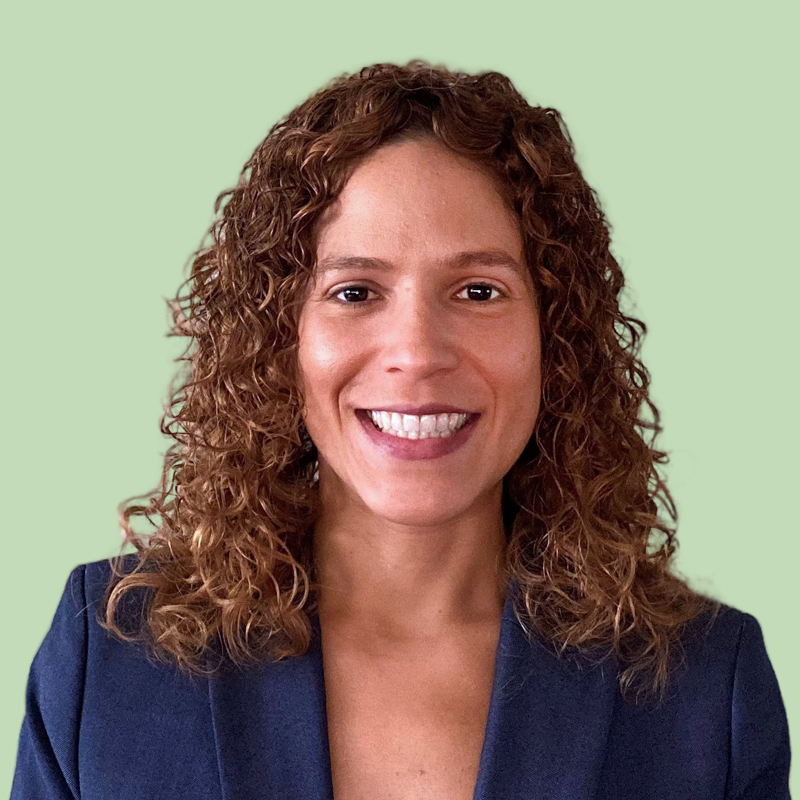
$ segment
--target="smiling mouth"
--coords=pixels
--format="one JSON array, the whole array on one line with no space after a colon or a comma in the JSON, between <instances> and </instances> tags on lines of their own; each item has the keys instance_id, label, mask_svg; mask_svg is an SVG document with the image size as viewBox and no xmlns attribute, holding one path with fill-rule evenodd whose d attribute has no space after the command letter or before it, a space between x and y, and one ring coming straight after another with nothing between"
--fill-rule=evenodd
<instances>
[{"instance_id":1,"label":"smiling mouth","mask_svg":"<svg viewBox=\"0 0 800 800\"><path fill-rule=\"evenodd\" d=\"M413 440L423 440L429 438L448 438L462 429L480 415L476 413L447 413L424 415L417 416L384 411L371 411L367 409L356 409L356 415L369 422L377 431L397 438Z\"/></svg>"}]
</instances>

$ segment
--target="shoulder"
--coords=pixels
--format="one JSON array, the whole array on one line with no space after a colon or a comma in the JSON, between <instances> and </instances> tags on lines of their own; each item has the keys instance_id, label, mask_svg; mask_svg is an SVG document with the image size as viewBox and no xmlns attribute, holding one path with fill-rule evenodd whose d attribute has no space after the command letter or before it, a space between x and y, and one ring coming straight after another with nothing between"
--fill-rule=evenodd
<instances>
[{"instance_id":1,"label":"shoulder","mask_svg":"<svg viewBox=\"0 0 800 800\"><path fill-rule=\"evenodd\" d=\"M717 612L706 612L685 626L682 638L682 660L676 672L666 705L658 713L640 715L635 711L621 713L631 726L627 733L656 752L662 752L664 741L671 741L675 758L681 758L696 771L695 777L709 774L709 764L717 765L719 779L726 784L725 798L787 798L790 757L788 721L780 688L767 649L761 625L756 616L733 606L720 603ZM627 742L628 748L638 745Z\"/></svg>"},{"instance_id":2,"label":"shoulder","mask_svg":"<svg viewBox=\"0 0 800 800\"><path fill-rule=\"evenodd\" d=\"M132 572L138 560L137 554L131 554L115 559L105 559L79 564L69 572L48 633L49 639L58 638L64 646L64 637L69 637L75 646L89 636L92 628L97 626L98 616L104 612L106 590L114 576L112 561L116 563L117 572L127 573ZM141 591L127 598L121 610L127 622L134 618L141 619L145 597Z\"/></svg>"},{"instance_id":3,"label":"shoulder","mask_svg":"<svg viewBox=\"0 0 800 800\"><path fill-rule=\"evenodd\" d=\"M66 609L90 619L93 613L102 612L108 587L121 575L131 574L139 562L138 554L134 553L112 558L108 558L80 564L73 568L67 578L62 599L62 605L66 605ZM120 609L125 621L133 622L133 616L140 617L146 600L146 592L142 590L135 590L126 595Z\"/></svg>"},{"instance_id":4,"label":"shoulder","mask_svg":"<svg viewBox=\"0 0 800 800\"><path fill-rule=\"evenodd\" d=\"M139 561L137 553L98 560L79 564L72 569L67 577L66 588L71 595L78 590L84 593L93 601L101 598L114 573L114 564L117 571L126 574L133 571Z\"/></svg>"},{"instance_id":5,"label":"shoulder","mask_svg":"<svg viewBox=\"0 0 800 800\"><path fill-rule=\"evenodd\" d=\"M165 764L165 754L172 742L182 742L191 731L193 754L214 765L213 738L204 733L213 730L206 683L178 672L173 666L155 662L140 642L117 638L99 624L105 593L114 576L111 559L80 564L70 571L50 627L32 661L26 690L25 715L21 729L12 798L55 797L54 787L64 787L65 796L113 796L120 785L142 785L141 764ZM139 559L135 553L116 564L121 574L132 571ZM142 614L142 593L126 606L126 616ZM140 796L157 796L156 786L142 789ZM156 768L154 782L163 778ZM170 755L164 768L171 768ZM131 761L130 752L139 755Z\"/></svg>"},{"instance_id":6,"label":"shoulder","mask_svg":"<svg viewBox=\"0 0 800 800\"><path fill-rule=\"evenodd\" d=\"M720 676L723 680L725 702L721 709L728 729L728 750L730 758L726 784L726 798L789 798L788 783L791 755L787 716L781 690L769 656L761 624L753 614L725 604L704 639L696 638L689 643L696 648L695 657L704 672L714 675L714 657L718 659Z\"/></svg>"},{"instance_id":7,"label":"shoulder","mask_svg":"<svg viewBox=\"0 0 800 800\"><path fill-rule=\"evenodd\" d=\"M68 575L41 650L48 652L54 645L64 649L71 640L73 650L84 649L93 618L93 613L102 603L106 588L112 576L111 558L80 564L73 568ZM129 571L133 569L136 559L135 555L122 558L122 569Z\"/></svg>"},{"instance_id":8,"label":"shoulder","mask_svg":"<svg viewBox=\"0 0 800 800\"><path fill-rule=\"evenodd\" d=\"M138 554L134 553L120 556L93 561L78 565L72 571L70 577L74 580L83 580L88 599L94 601L101 599L107 587L114 576L115 572L119 574L129 574L133 572L139 562Z\"/></svg>"},{"instance_id":9,"label":"shoulder","mask_svg":"<svg viewBox=\"0 0 800 800\"><path fill-rule=\"evenodd\" d=\"M745 689L751 693L758 689L777 688L761 625L756 616L738 608L720 602L716 610L705 612L687 623L681 635L681 661L676 670L678 686L687 681L699 692L711 685L723 687L731 700L735 699L735 694Z\"/></svg>"},{"instance_id":10,"label":"shoulder","mask_svg":"<svg viewBox=\"0 0 800 800\"><path fill-rule=\"evenodd\" d=\"M140 561L137 553L78 564L70 571L52 621L38 656L43 661L71 659L77 662L82 659L87 670L94 662L103 661L109 668L139 660L153 662L146 622L149 596L153 593L150 588L134 586L119 598L113 620L123 636L106 629L108 591L122 576L132 573Z\"/></svg>"},{"instance_id":11,"label":"shoulder","mask_svg":"<svg viewBox=\"0 0 800 800\"><path fill-rule=\"evenodd\" d=\"M695 669L702 668L719 667L724 664L730 670L734 665L743 634L751 632L760 627L755 617L739 608L720 602L715 608L704 612L686 624L681 635L681 642L686 654L686 663Z\"/></svg>"},{"instance_id":12,"label":"shoulder","mask_svg":"<svg viewBox=\"0 0 800 800\"><path fill-rule=\"evenodd\" d=\"M142 656L142 649L111 635L100 623L105 617L105 605L106 591L114 576L111 558L76 565L68 574L50 625L33 661L33 671L43 679L57 678L61 665L69 664L75 674L85 671L96 657L106 658L115 649L129 657L136 651ZM120 605L120 627L128 634L133 634L140 626L145 614L145 593L140 591L131 593ZM125 573L132 572L138 560L136 553L116 560L117 572Z\"/></svg>"},{"instance_id":13,"label":"shoulder","mask_svg":"<svg viewBox=\"0 0 800 800\"><path fill-rule=\"evenodd\" d=\"M788 779L790 763L790 746L787 716L781 690L767 650L761 624L753 614L731 608L730 618L736 620L735 650L729 687L730 739L731 764L728 779L730 796L736 798L765 797L788 798Z\"/></svg>"},{"instance_id":14,"label":"shoulder","mask_svg":"<svg viewBox=\"0 0 800 800\"><path fill-rule=\"evenodd\" d=\"M106 628L108 591L121 577L133 573L140 561L138 554L134 553L111 559L105 559L79 564L70 572L50 629L37 657L49 672L57 673L57 665L66 661L73 663L76 673L81 670L90 681L87 685L96 697L110 696L121 697L122 693L146 691L152 697L159 697L161 690L154 689L158 685L168 695L186 689L191 695L203 687L202 677L180 669L173 659L155 647L148 625L149 602L154 591L148 586L134 586L122 594L118 601L113 620L120 634Z\"/></svg>"},{"instance_id":15,"label":"shoulder","mask_svg":"<svg viewBox=\"0 0 800 800\"><path fill-rule=\"evenodd\" d=\"M93 621L93 609L102 598L111 570L109 561L79 564L69 573L49 628L34 656L29 672L25 696L25 713L19 740L17 765L11 797L50 796L50 786L63 786L75 796L79 796L78 762L79 734L89 706L87 699L94 689L87 680L87 675L98 673L96 655L102 629Z\"/></svg>"},{"instance_id":16,"label":"shoulder","mask_svg":"<svg viewBox=\"0 0 800 800\"><path fill-rule=\"evenodd\" d=\"M707 611L686 625L681 639L685 655L684 666L689 673L694 673L708 681L709 674L724 681L732 693L744 689L744 681L753 689L757 686L777 685L769 658L761 624L756 616L738 608L720 602L717 612Z\"/></svg>"},{"instance_id":17,"label":"shoulder","mask_svg":"<svg viewBox=\"0 0 800 800\"><path fill-rule=\"evenodd\" d=\"M727 800L756 800L760 798L787 799L790 756L788 725L781 692L767 652L759 620L752 613L721 603L715 611L705 612L684 626L664 703L656 708L617 702L609 739L608 769L611 778L637 787L636 796L656 796L658 785L671 782L675 796L723 797ZM621 790L616 796L634 796Z\"/></svg>"}]
</instances>

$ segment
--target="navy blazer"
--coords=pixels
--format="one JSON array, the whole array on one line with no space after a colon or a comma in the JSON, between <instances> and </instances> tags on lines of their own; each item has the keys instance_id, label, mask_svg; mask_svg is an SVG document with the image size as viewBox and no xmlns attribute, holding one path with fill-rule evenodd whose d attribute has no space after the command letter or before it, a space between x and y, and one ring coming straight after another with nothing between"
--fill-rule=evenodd
<instances>
[{"instance_id":1,"label":"navy blazer","mask_svg":"<svg viewBox=\"0 0 800 800\"><path fill-rule=\"evenodd\" d=\"M95 611L111 572L107 561L80 565L71 572L52 623L31 665L11 800L331 800L332 787L318 615L312 614L313 638L308 652L300 657L226 672L220 677L190 677L146 659L141 646L116 640L95 622ZM727 605L706 635L687 644L685 669L676 674L668 700L661 708L636 708L623 702L616 679L617 661L610 659L589 667L558 659L537 640L530 644L512 611L516 585L511 586L503 613L490 706L474 800L786 800L789 796L790 749L787 716L757 619Z\"/></svg>"}]
</instances>

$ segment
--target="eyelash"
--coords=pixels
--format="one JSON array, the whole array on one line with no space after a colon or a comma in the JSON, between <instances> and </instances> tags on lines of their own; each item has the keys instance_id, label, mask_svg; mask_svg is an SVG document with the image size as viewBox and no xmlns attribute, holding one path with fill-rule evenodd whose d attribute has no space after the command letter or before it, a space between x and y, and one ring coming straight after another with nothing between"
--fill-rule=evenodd
<instances>
[{"instance_id":1,"label":"eyelash","mask_svg":"<svg viewBox=\"0 0 800 800\"><path fill-rule=\"evenodd\" d=\"M361 284L351 284L342 287L338 287L332 291L326 299L334 301L343 306L352 306L365 305L372 301L367 300L356 302L348 302L337 298L338 295L345 291L355 289L365 289L368 291L373 291L368 287ZM500 298L483 301L477 304L489 305L498 302L508 296L500 287L492 283L484 282L477 282L464 285L459 291L475 286L484 286L495 290L500 294Z\"/></svg>"}]
</instances>

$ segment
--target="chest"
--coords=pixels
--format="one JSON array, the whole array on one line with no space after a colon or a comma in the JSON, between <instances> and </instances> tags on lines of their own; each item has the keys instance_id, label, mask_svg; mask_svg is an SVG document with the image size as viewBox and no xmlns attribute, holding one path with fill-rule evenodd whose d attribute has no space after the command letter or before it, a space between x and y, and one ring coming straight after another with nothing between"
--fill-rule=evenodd
<instances>
[{"instance_id":1,"label":"chest","mask_svg":"<svg viewBox=\"0 0 800 800\"><path fill-rule=\"evenodd\" d=\"M472 800L477 779L493 683L497 630L481 632L467 639L439 643L435 646L391 647L365 649L346 637L329 632L324 639L324 666L328 728L333 787L335 800L407 800Z\"/></svg>"}]
</instances>

